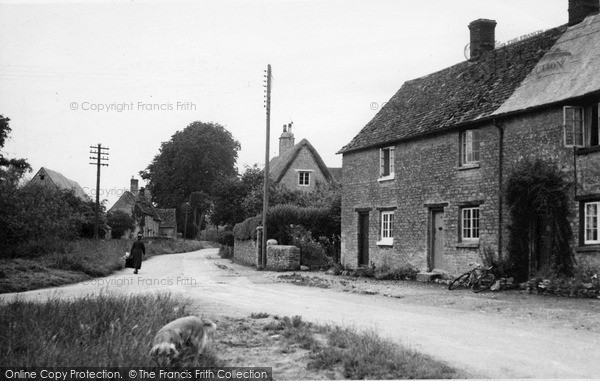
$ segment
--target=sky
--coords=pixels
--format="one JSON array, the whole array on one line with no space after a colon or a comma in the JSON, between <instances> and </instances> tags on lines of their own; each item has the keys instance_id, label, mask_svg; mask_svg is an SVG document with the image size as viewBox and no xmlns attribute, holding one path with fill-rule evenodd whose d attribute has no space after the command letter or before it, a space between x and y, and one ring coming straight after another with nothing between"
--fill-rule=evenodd
<instances>
[{"instance_id":1,"label":"sky","mask_svg":"<svg viewBox=\"0 0 600 381\"><path fill-rule=\"evenodd\" d=\"M42 167L50 168L79 183L90 197L95 198L96 168L90 164L90 147L99 144L109 148L109 167L102 167L100 195L109 208L159 152L162 143L194 121L213 122L224 126L241 145L237 163L239 172L256 163L264 166L266 126L264 72L270 63L273 76L271 120L270 157L276 156L283 124L292 122L296 143L306 137L329 167L342 167L342 156L336 153L350 141L407 80L421 77L465 60L464 50L469 41L468 23L481 17L497 21L496 40L500 43L567 23L568 0L318 0L231 0L162 2L158 1L19 2L0 0L0 114L11 119L12 132L2 152L7 158L26 158L34 170L26 176L31 177Z\"/></svg>"}]
</instances>

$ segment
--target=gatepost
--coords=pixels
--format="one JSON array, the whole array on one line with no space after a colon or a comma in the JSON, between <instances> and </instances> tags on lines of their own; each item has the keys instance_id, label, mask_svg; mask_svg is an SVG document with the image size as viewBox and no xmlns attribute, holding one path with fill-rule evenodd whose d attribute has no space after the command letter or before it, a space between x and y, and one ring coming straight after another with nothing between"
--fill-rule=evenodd
<instances>
[{"instance_id":1,"label":"gatepost","mask_svg":"<svg viewBox=\"0 0 600 381\"><path fill-rule=\"evenodd\" d=\"M255 229L257 230L256 237L256 268L258 269L262 269L262 245L263 227L259 226Z\"/></svg>"}]
</instances>

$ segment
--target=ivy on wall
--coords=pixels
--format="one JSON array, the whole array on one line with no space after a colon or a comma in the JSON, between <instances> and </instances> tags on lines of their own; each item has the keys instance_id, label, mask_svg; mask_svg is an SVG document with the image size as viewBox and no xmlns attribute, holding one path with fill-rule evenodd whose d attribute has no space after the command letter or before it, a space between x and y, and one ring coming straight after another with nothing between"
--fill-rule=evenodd
<instances>
[{"instance_id":1,"label":"ivy on wall","mask_svg":"<svg viewBox=\"0 0 600 381\"><path fill-rule=\"evenodd\" d=\"M534 161L525 160L517 164L508 180L505 190L505 195L510 215L508 252L509 260L514 267L515 277L520 280L524 280L532 276L537 269L532 267L532 248L537 244L531 240L539 239L539 227L546 229L546 235L549 240L549 245L545 246L543 255L547 258L549 268L545 269L557 274L571 276L573 272L574 257L571 248L571 243L573 236L569 218L570 213L568 194L572 184L566 179L565 175L555 163L538 159ZM538 232L531 232L537 228Z\"/></svg>"}]
</instances>

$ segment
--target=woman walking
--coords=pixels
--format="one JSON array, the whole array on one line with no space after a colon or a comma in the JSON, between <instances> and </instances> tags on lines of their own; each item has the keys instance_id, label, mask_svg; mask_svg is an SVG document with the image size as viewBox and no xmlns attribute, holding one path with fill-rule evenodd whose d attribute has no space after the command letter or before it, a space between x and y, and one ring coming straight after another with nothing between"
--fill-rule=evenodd
<instances>
[{"instance_id":1,"label":"woman walking","mask_svg":"<svg viewBox=\"0 0 600 381\"><path fill-rule=\"evenodd\" d=\"M142 261L142 257L145 256L145 247L142 241L143 236L140 232L137 236L138 240L133 243L131 250L131 254L130 254L133 259L134 274L137 274L139 269L141 268Z\"/></svg>"}]
</instances>

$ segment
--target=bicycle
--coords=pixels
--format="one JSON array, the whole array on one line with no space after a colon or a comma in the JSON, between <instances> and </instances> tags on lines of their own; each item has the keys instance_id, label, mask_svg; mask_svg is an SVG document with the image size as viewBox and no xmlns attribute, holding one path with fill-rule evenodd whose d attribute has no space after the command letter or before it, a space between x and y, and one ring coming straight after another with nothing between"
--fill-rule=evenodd
<instances>
[{"instance_id":1,"label":"bicycle","mask_svg":"<svg viewBox=\"0 0 600 381\"><path fill-rule=\"evenodd\" d=\"M489 289L495 283L495 275L491 271L494 266L484 267L481 264L473 263L470 265L476 265L474 268L456 278L449 284L448 289L450 290L454 290L460 287L470 287L472 292L477 293Z\"/></svg>"}]
</instances>

